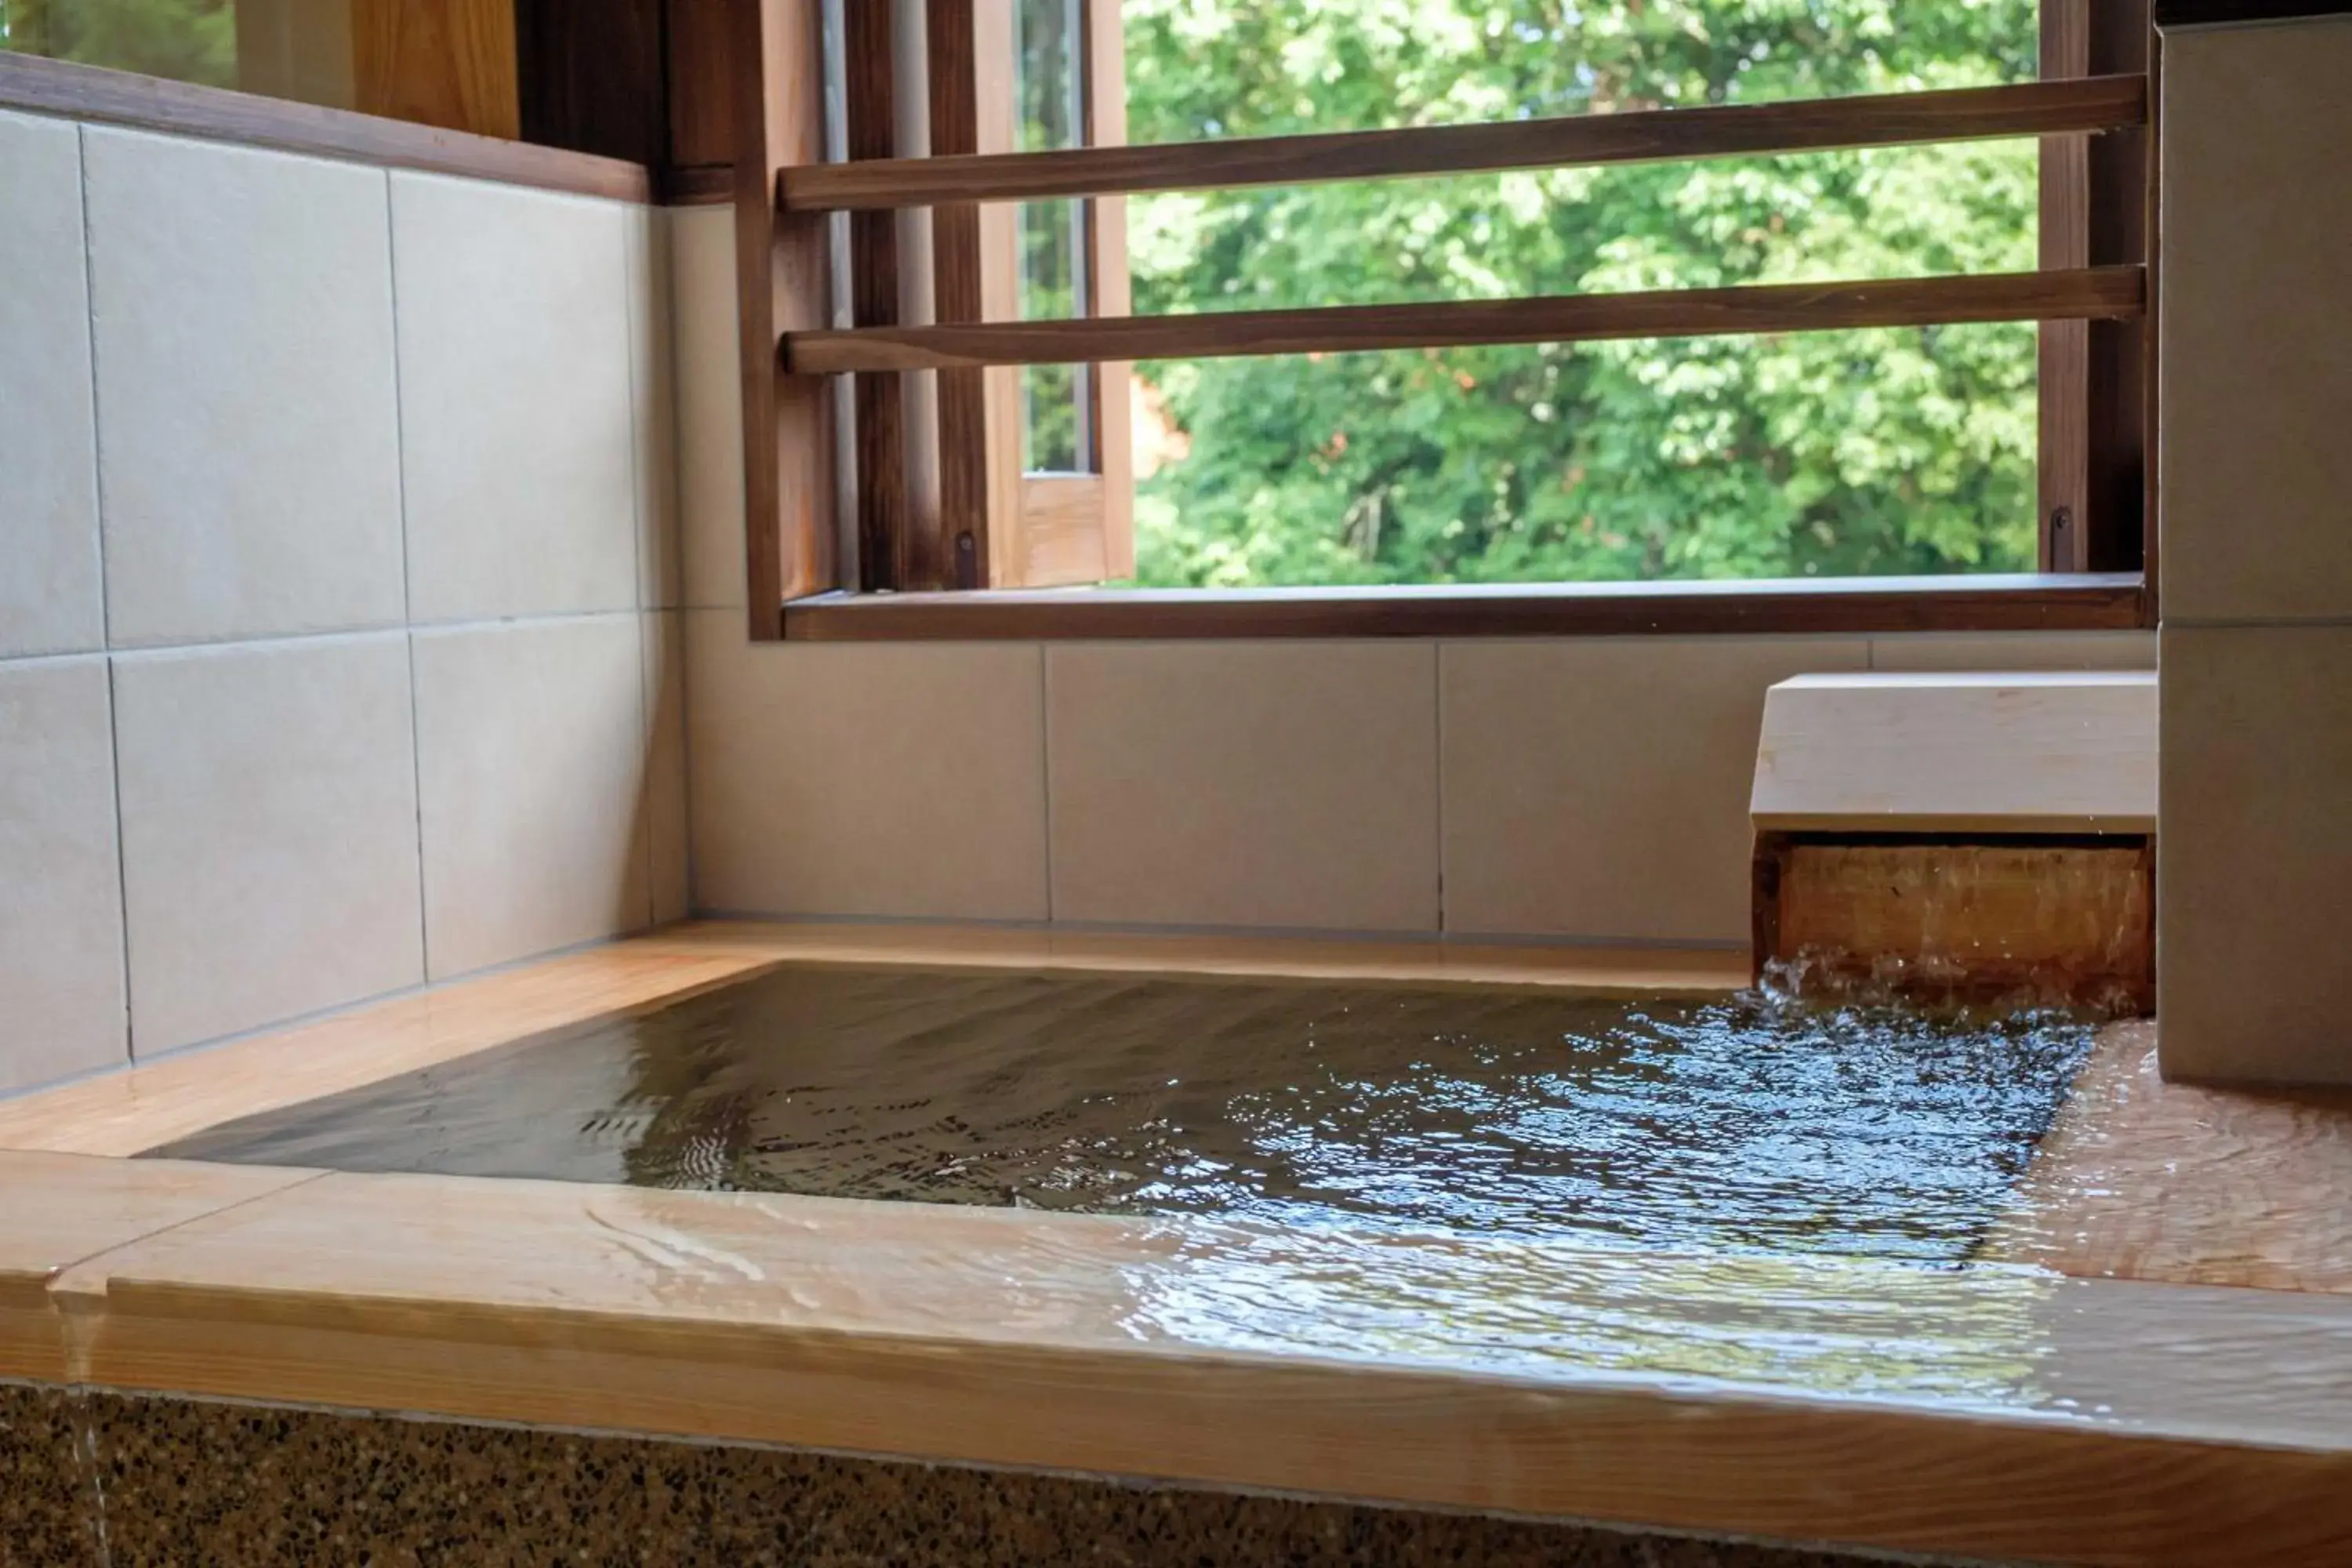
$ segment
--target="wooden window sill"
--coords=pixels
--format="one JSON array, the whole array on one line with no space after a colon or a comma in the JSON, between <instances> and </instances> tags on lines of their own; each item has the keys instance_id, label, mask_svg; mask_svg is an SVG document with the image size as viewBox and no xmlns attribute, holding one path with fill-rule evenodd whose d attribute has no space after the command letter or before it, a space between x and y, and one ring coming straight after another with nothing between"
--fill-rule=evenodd
<instances>
[{"instance_id":1,"label":"wooden window sill","mask_svg":"<svg viewBox=\"0 0 2352 1568\"><path fill-rule=\"evenodd\" d=\"M1962 577L1217 590L1094 589L877 595L829 594L786 604L782 627L787 640L845 641L1417 637L1856 634L2138 629L2153 625L2152 604L2138 573Z\"/></svg>"}]
</instances>

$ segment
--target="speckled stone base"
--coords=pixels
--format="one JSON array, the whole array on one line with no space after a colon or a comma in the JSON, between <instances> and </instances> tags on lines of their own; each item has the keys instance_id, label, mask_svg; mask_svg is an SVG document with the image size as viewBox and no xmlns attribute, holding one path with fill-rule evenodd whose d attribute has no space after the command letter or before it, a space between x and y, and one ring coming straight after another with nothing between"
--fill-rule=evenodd
<instances>
[{"instance_id":1,"label":"speckled stone base","mask_svg":"<svg viewBox=\"0 0 2352 1568\"><path fill-rule=\"evenodd\" d=\"M90 1528L95 1517L87 1472L78 1451L79 1435L84 1424L77 1397L60 1390L0 1383L0 1568L100 1568Z\"/></svg>"},{"instance_id":2,"label":"speckled stone base","mask_svg":"<svg viewBox=\"0 0 2352 1568\"><path fill-rule=\"evenodd\" d=\"M1827 1568L1871 1560L1842 1554L1638 1535L1598 1529L788 1452L153 1398L0 1387L0 1562L97 1567L89 1531L101 1497L106 1567L543 1564L829 1568L1207 1568L1223 1564L1332 1568ZM91 1465L78 1462L77 1440L90 1443Z\"/></svg>"}]
</instances>

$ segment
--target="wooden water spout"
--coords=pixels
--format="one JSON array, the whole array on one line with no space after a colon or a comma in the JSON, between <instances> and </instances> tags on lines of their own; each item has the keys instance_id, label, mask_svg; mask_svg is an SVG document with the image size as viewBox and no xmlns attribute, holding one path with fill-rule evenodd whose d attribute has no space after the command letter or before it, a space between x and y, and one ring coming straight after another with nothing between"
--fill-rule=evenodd
<instances>
[{"instance_id":1,"label":"wooden water spout","mask_svg":"<svg viewBox=\"0 0 2352 1568\"><path fill-rule=\"evenodd\" d=\"M1874 674L1798 677L1769 693L1754 784L1754 963L1757 978L1791 990L2079 1005L2140 1014L2153 1012L2157 691L2153 672L2063 674Z\"/></svg>"}]
</instances>

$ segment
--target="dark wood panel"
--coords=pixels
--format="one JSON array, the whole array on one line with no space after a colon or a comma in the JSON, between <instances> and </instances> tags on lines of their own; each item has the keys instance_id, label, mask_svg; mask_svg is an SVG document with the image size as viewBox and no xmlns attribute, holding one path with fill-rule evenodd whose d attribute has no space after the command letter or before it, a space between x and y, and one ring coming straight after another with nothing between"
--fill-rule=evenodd
<instances>
[{"instance_id":1,"label":"dark wood panel","mask_svg":"<svg viewBox=\"0 0 2352 1568\"><path fill-rule=\"evenodd\" d=\"M660 198L666 205L725 205L733 199L736 179L735 166L731 163L673 166L662 173Z\"/></svg>"},{"instance_id":2,"label":"dark wood panel","mask_svg":"<svg viewBox=\"0 0 2352 1568\"><path fill-rule=\"evenodd\" d=\"M2205 24L2277 20L2352 14L2352 5L2343 0L2156 0L2155 23L2166 27Z\"/></svg>"},{"instance_id":3,"label":"dark wood panel","mask_svg":"<svg viewBox=\"0 0 2352 1568\"><path fill-rule=\"evenodd\" d=\"M1556 584L1327 589L1023 591L821 596L785 606L785 635L795 639L850 641L1339 637L1438 637L1748 634L1892 634L1911 632L2131 629L2140 624L2141 579L2131 574L1996 577Z\"/></svg>"},{"instance_id":4,"label":"dark wood panel","mask_svg":"<svg viewBox=\"0 0 2352 1568\"><path fill-rule=\"evenodd\" d=\"M2044 571L2084 571L2083 522L2087 511L2088 389L2089 324L2084 321L2043 322L2039 331L2038 371L2040 564ZM2048 135L2039 147L2039 266L2044 269L2079 268L2089 265L2089 138ZM2040 8L2040 68L2043 79L2073 79L2089 76L2089 0L2042 0Z\"/></svg>"},{"instance_id":5,"label":"dark wood panel","mask_svg":"<svg viewBox=\"0 0 2352 1568\"><path fill-rule=\"evenodd\" d=\"M669 162L664 0L512 0L520 84L522 136L532 142L622 158L656 168Z\"/></svg>"},{"instance_id":6,"label":"dark wood panel","mask_svg":"<svg viewBox=\"0 0 2352 1568\"><path fill-rule=\"evenodd\" d=\"M779 216L772 195L775 170L824 156L824 102L819 0L742 0L731 7L730 103L737 121L735 216L745 472L748 630L755 641L782 637L782 602L837 586L834 521L835 514L832 401L826 383L781 374L775 347L778 334L828 320L826 222L813 216Z\"/></svg>"},{"instance_id":7,"label":"dark wood panel","mask_svg":"<svg viewBox=\"0 0 2352 1568\"><path fill-rule=\"evenodd\" d=\"M0 51L0 107L374 164L446 174L635 202L652 199L650 171L641 163L399 121L352 112Z\"/></svg>"},{"instance_id":8,"label":"dark wood panel","mask_svg":"<svg viewBox=\"0 0 2352 1568\"><path fill-rule=\"evenodd\" d=\"M1036 199L1701 157L2096 131L2139 124L2147 113L2144 81L2127 77L1748 106L1726 106L1442 127L1424 127L1158 145L1118 146L786 169L780 182L781 200L791 208L842 210L929 205L947 202Z\"/></svg>"},{"instance_id":9,"label":"dark wood panel","mask_svg":"<svg viewBox=\"0 0 2352 1568\"><path fill-rule=\"evenodd\" d=\"M900 587L909 508L904 423L904 393L897 366L873 365L857 374L853 393L859 587L869 593ZM845 93L848 159L886 160L896 151L894 6L886 0L854 0L844 8ZM900 289L897 216L889 212L862 212L849 219L852 317L862 330L888 331L899 320ZM806 366L786 363L794 374L814 374Z\"/></svg>"},{"instance_id":10,"label":"dark wood panel","mask_svg":"<svg viewBox=\"0 0 2352 1568\"><path fill-rule=\"evenodd\" d=\"M2137 321L2092 322L2087 329L2084 477L2084 510L2078 565L2095 571L2141 570L2151 501L2150 476L2153 309ZM2093 142L2086 151L2086 265L2146 265L2152 257L2151 193L2154 135L2147 128L2133 128ZM2087 11L2087 60L2091 71L2148 71L2153 37L2147 0L2080 0Z\"/></svg>"},{"instance_id":11,"label":"dark wood panel","mask_svg":"<svg viewBox=\"0 0 2352 1568\"><path fill-rule=\"evenodd\" d=\"M1973 321L2137 318L2143 308L2143 276L2136 266L2065 271L1552 297L1523 300L1397 304L1277 310L816 331L789 336L782 346L788 365L807 374L972 366L1356 352L1476 344L1569 342L1908 326Z\"/></svg>"},{"instance_id":12,"label":"dark wood panel","mask_svg":"<svg viewBox=\"0 0 2352 1568\"><path fill-rule=\"evenodd\" d=\"M958 368L938 374L937 395L940 498L938 533L920 552L922 571L905 584L910 587L978 587L983 584L990 558L989 446L984 370ZM975 154L980 147L980 70L974 0L929 0L926 12L929 141L933 156ZM981 208L974 203L942 205L932 215L934 318L940 324L977 323L984 319Z\"/></svg>"},{"instance_id":13,"label":"dark wood panel","mask_svg":"<svg viewBox=\"0 0 2352 1568\"><path fill-rule=\"evenodd\" d=\"M667 0L666 28L668 114L667 164L678 172L729 165L735 156L731 65L729 43L729 6L719 0Z\"/></svg>"}]
</instances>

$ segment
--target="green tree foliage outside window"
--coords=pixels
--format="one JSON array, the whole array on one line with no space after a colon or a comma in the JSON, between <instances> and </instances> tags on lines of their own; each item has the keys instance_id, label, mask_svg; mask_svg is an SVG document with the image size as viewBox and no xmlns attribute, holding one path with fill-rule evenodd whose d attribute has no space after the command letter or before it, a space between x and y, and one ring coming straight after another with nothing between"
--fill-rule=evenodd
<instances>
[{"instance_id":1,"label":"green tree foliage outside window","mask_svg":"<svg viewBox=\"0 0 2352 1568\"><path fill-rule=\"evenodd\" d=\"M231 0L0 0L0 47L75 62L214 86L235 87L236 79L235 7Z\"/></svg>"},{"instance_id":2,"label":"green tree foliage outside window","mask_svg":"<svg viewBox=\"0 0 2352 1568\"><path fill-rule=\"evenodd\" d=\"M2021 325L1144 364L1177 454L1141 483L1138 576L1151 584L1225 585L1738 577L2031 570L2035 544L2035 331ZM2036 146L2018 142L1152 197L1131 208L1137 309L1170 312L2024 269L2036 264ZM1127 0L1130 126L1138 142L1465 121L1984 85L2033 77L2038 18L2030 0Z\"/></svg>"}]
</instances>

